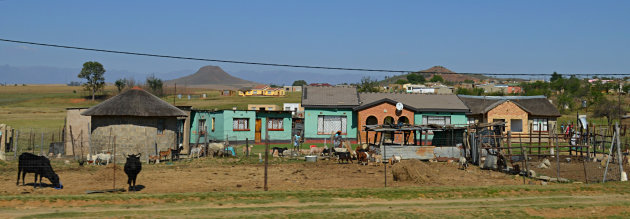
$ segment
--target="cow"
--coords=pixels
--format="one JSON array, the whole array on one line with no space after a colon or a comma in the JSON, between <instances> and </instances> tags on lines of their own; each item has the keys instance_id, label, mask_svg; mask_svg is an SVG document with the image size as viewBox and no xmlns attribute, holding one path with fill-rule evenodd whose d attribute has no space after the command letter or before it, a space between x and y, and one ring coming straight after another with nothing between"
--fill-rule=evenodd
<instances>
[{"instance_id":1,"label":"cow","mask_svg":"<svg viewBox=\"0 0 630 219\"><path fill-rule=\"evenodd\" d=\"M39 184L41 188L42 182L41 184L42 176L46 178L53 184L54 188L61 189L63 188L62 184L60 183L58 175L54 171L51 166L49 159L43 156L39 156L29 153L23 153L19 156L18 169L18 176L17 180L16 185L19 185L20 174L22 174L22 185L24 185L25 177L26 173L35 173L35 178L34 187L37 188L37 178L39 175Z\"/></svg>"},{"instance_id":2,"label":"cow","mask_svg":"<svg viewBox=\"0 0 630 219\"><path fill-rule=\"evenodd\" d=\"M136 191L136 180L137 176L140 172L142 167L141 166L140 158L141 154L140 153L136 155L132 154L127 156L125 165L124 167L124 171L128 177L129 192L130 191Z\"/></svg>"}]
</instances>

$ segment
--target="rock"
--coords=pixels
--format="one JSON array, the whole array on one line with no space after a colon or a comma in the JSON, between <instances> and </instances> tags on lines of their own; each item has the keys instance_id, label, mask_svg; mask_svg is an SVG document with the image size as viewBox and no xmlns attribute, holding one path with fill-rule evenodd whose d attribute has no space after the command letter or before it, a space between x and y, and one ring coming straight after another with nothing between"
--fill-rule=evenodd
<instances>
[{"instance_id":1,"label":"rock","mask_svg":"<svg viewBox=\"0 0 630 219\"><path fill-rule=\"evenodd\" d=\"M544 169L546 169L550 167L548 166L543 162L544 163L539 163L537 166L537 168Z\"/></svg>"},{"instance_id":2,"label":"rock","mask_svg":"<svg viewBox=\"0 0 630 219\"><path fill-rule=\"evenodd\" d=\"M558 179L556 178L551 178L550 177L549 182L558 182Z\"/></svg>"},{"instance_id":3,"label":"rock","mask_svg":"<svg viewBox=\"0 0 630 219\"><path fill-rule=\"evenodd\" d=\"M558 178L558 182L563 183L569 183L570 181L568 179L564 178Z\"/></svg>"},{"instance_id":4,"label":"rock","mask_svg":"<svg viewBox=\"0 0 630 219\"><path fill-rule=\"evenodd\" d=\"M547 185L548 183L544 181L543 182L542 180L541 185Z\"/></svg>"},{"instance_id":5,"label":"rock","mask_svg":"<svg viewBox=\"0 0 630 219\"><path fill-rule=\"evenodd\" d=\"M571 162L571 158L565 158L566 162L569 163Z\"/></svg>"}]
</instances>

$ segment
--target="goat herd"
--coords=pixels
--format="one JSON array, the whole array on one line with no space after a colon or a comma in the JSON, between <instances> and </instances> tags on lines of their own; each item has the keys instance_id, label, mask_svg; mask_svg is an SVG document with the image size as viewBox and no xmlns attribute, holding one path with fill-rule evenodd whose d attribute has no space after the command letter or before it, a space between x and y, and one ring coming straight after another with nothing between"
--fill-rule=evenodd
<instances>
[{"instance_id":1,"label":"goat herd","mask_svg":"<svg viewBox=\"0 0 630 219\"><path fill-rule=\"evenodd\" d=\"M310 145L310 150L297 150L301 155L317 155L326 157L336 157L339 163L353 163L353 159L357 160L358 164L363 165L367 165L371 163L374 165L380 165L384 161L393 164L399 162L403 158L400 156L393 156L387 160L383 160L382 155L378 152L378 148L372 146L362 145L353 150L349 144L344 144L339 148L318 147L314 145ZM64 188L58 176L54 171L48 158L44 156L40 156L29 153L23 153L19 156L18 169L18 177L16 185L19 185L20 175L22 179L22 186L24 184L26 173L35 173L34 187L42 186L41 178L47 178L52 184L51 186L56 189ZM203 155L208 156L221 156L227 154L236 155L232 148L230 148L221 143L214 143L203 146L201 145L190 149L189 157L194 158L198 158ZM140 161L141 153L126 155L126 162L124 166L124 171L128 177L128 181L129 191L136 191L136 178L142 169L142 165ZM179 155L183 148L181 146L177 149L169 149L165 151L161 151L156 155L149 155L149 163L159 163L160 160L175 159L179 159ZM104 164L109 164L113 156L109 153L101 153L88 156L88 162L95 165ZM271 151L273 156L284 156L291 151L286 148L274 147ZM243 148L243 154L251 152L252 146ZM37 181L39 176L39 184Z\"/></svg>"}]
</instances>

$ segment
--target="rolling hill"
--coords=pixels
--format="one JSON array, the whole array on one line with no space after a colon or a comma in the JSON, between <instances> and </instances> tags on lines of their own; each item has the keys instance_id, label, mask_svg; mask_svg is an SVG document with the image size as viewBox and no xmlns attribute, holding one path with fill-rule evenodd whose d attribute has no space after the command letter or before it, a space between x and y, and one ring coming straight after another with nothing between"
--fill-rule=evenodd
<instances>
[{"instance_id":1,"label":"rolling hill","mask_svg":"<svg viewBox=\"0 0 630 219\"><path fill-rule=\"evenodd\" d=\"M441 75L445 81L456 82L463 82L466 80L471 80L477 82L490 78L483 75L468 75L458 74L442 66L433 66L431 68L412 73L394 76L388 78L380 82L382 84L394 84L397 80L401 79L406 80L407 75L412 74L420 74L424 76L428 81L435 74Z\"/></svg>"},{"instance_id":2,"label":"rolling hill","mask_svg":"<svg viewBox=\"0 0 630 219\"><path fill-rule=\"evenodd\" d=\"M217 66L204 66L199 69L196 73L190 75L175 79L166 81L165 84L169 86L176 84L183 86L191 87L196 88L219 89L239 89L248 87L252 87L261 84L259 83L250 81L235 77L229 74L219 67Z\"/></svg>"}]
</instances>

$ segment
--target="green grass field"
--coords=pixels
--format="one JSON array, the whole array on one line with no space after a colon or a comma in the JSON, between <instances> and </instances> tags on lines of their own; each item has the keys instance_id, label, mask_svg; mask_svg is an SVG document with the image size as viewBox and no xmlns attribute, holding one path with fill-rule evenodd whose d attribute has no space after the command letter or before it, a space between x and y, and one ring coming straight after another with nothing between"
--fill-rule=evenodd
<instances>
[{"instance_id":1,"label":"green grass field","mask_svg":"<svg viewBox=\"0 0 630 219\"><path fill-rule=\"evenodd\" d=\"M25 86L0 86L0 122L19 129L23 128L46 129L58 129L63 127L66 108L85 107L93 106L104 100L92 101L82 87L61 85L27 85ZM247 109L247 104L274 104L282 107L282 103L297 103L301 102L301 92L294 92L282 97L251 97L229 96L220 96L219 91L195 89L189 89L189 92L193 94L193 98L189 101L187 98L175 99L175 104L179 106L192 106L197 109L231 109L236 106L239 109ZM114 86L106 86L104 94L111 96L116 95L118 92ZM174 95L168 95L162 98L162 99L172 104ZM204 93L208 96L204 100L199 97Z\"/></svg>"}]
</instances>

